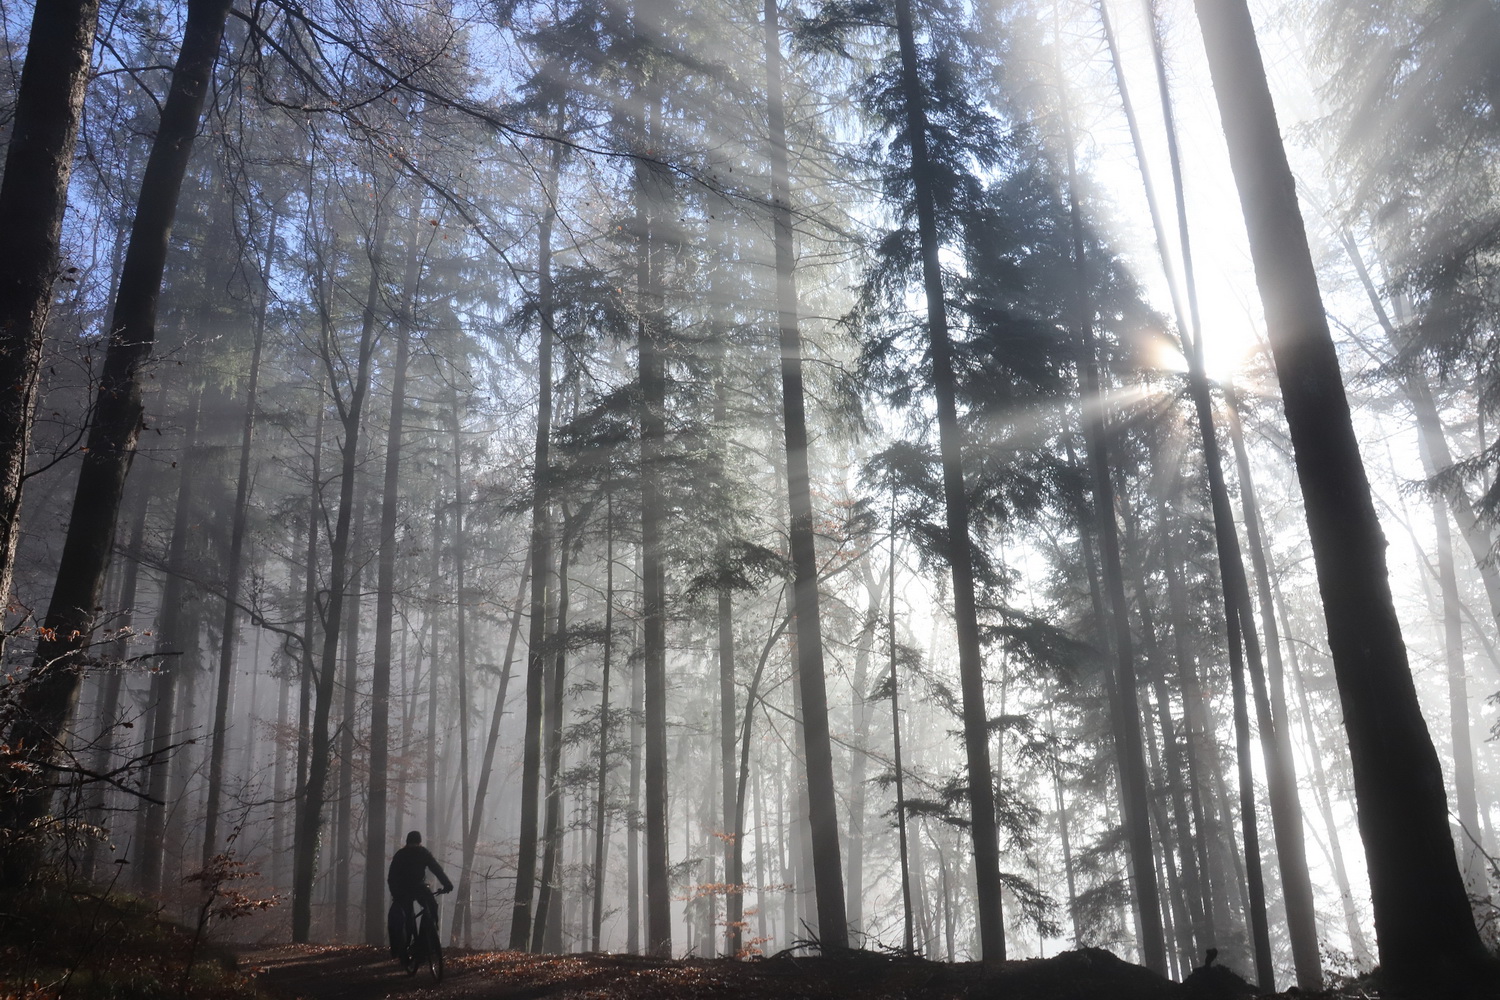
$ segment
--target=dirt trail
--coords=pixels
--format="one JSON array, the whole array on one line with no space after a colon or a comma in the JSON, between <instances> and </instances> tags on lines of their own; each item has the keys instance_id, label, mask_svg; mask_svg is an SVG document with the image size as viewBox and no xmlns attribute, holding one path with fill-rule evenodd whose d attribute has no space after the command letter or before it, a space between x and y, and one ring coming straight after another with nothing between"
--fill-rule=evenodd
<instances>
[{"instance_id":1,"label":"dirt trail","mask_svg":"<svg viewBox=\"0 0 1500 1000\"><path fill-rule=\"evenodd\" d=\"M620 954L529 955L515 952L449 951L443 983L437 985L425 968L409 978L380 948L364 946L285 946L240 949L237 954L242 971L255 971L258 984L283 1000L374 1000L392 997L506 1000L688 1000L709 996L722 1000L874 1000L915 996L956 1000L964 995L975 970L913 960L894 962L874 955L840 961L789 957L749 963L691 958L672 961Z\"/></svg>"},{"instance_id":2,"label":"dirt trail","mask_svg":"<svg viewBox=\"0 0 1500 1000\"><path fill-rule=\"evenodd\" d=\"M444 982L436 985L425 968L410 978L380 948L348 946L283 946L239 951L241 970L256 970L258 983L282 1000L374 1000L392 997L505 1000L753 1000L1236 1000L1256 992L1220 966L1178 985L1101 950L1085 949L1043 959L1013 961L987 970L974 962L950 965L917 958L859 951L826 957L782 955L759 961L686 959L668 960L613 954L531 955L514 952L456 951L449 954Z\"/></svg>"},{"instance_id":3,"label":"dirt trail","mask_svg":"<svg viewBox=\"0 0 1500 1000\"><path fill-rule=\"evenodd\" d=\"M256 981L276 996L292 1000L372 1000L389 997L429 998L436 1000L476 997L506 997L508 993L496 989L497 984L464 967L464 955L449 955L443 983L437 985L425 967L411 977L391 959L385 949L367 946L283 946L237 950L240 969L257 972Z\"/></svg>"},{"instance_id":4,"label":"dirt trail","mask_svg":"<svg viewBox=\"0 0 1500 1000\"><path fill-rule=\"evenodd\" d=\"M565 1000L612 998L686 998L700 996L703 986L726 998L758 999L765 994L732 987L749 985L748 978L735 974L747 967L735 963L686 960L674 962L636 956L591 954L559 956L447 949L443 983L437 984L425 966L411 977L391 960L385 949L368 946L284 945L235 949L241 971L254 971L258 985L281 1000L380 1000L407 997L429 1000L539 1000L544 997Z\"/></svg>"}]
</instances>

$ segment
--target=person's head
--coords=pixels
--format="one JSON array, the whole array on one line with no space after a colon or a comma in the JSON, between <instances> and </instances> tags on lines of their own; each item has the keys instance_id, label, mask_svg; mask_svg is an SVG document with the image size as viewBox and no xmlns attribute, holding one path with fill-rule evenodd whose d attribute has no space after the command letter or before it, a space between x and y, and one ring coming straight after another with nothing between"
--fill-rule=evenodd
<instances>
[{"instance_id":1,"label":"person's head","mask_svg":"<svg viewBox=\"0 0 1500 1000\"><path fill-rule=\"evenodd\" d=\"M412 831L407 834L406 843L409 846L421 844L422 838L419 831Z\"/></svg>"}]
</instances>

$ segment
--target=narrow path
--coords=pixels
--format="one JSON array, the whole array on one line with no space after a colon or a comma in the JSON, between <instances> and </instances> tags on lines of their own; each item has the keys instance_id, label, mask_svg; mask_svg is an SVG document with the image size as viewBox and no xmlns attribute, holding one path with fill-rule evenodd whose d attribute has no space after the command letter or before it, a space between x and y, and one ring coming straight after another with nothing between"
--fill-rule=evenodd
<instances>
[{"instance_id":1,"label":"narrow path","mask_svg":"<svg viewBox=\"0 0 1500 1000\"><path fill-rule=\"evenodd\" d=\"M425 967L411 977L391 959L386 949L369 946L286 945L238 951L241 970L258 970L257 981L271 993L286 1000L375 1000L390 997L430 998L434 1000L475 997L505 997L510 995L467 967L462 954L449 954L443 983L437 985Z\"/></svg>"},{"instance_id":2,"label":"narrow path","mask_svg":"<svg viewBox=\"0 0 1500 1000\"><path fill-rule=\"evenodd\" d=\"M285 946L244 948L237 953L242 971L255 971L259 985L279 1000L380 1000L409 997L436 1000L756 1000L1190 1000L1237 1000L1256 992L1222 966L1199 974L1189 986L1171 982L1100 949L1083 949L1043 959L1012 961L987 969L976 963L949 964L861 950L823 958L783 954L761 961L689 958L666 960L619 954L530 955L516 952L454 950L447 954L445 981L437 985L425 969L410 977L380 948L368 946Z\"/></svg>"}]
</instances>

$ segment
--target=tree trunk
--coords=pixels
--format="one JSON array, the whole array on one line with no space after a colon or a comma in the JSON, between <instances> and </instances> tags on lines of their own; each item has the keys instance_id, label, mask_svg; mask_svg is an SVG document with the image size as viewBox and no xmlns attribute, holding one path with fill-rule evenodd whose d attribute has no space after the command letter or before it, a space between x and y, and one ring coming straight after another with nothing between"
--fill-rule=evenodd
<instances>
[{"instance_id":1,"label":"tree trunk","mask_svg":"<svg viewBox=\"0 0 1500 1000\"><path fill-rule=\"evenodd\" d=\"M61 231L99 10L99 0L56 0L35 5L13 116L0 193L0 279L0 602L11 601L14 556L21 526L20 511L44 334L59 261Z\"/></svg>"},{"instance_id":2,"label":"tree trunk","mask_svg":"<svg viewBox=\"0 0 1500 1000\"><path fill-rule=\"evenodd\" d=\"M1146 740L1147 764L1151 776L1159 791L1149 800L1150 819L1155 828L1157 840L1161 847L1158 875L1165 875L1168 897L1163 915L1166 919L1165 938L1174 942L1175 948L1168 956L1175 971L1179 966L1192 969L1197 952L1192 934L1192 922L1186 907L1186 899L1189 895L1180 879L1174 855L1177 840L1163 800L1169 792L1165 770L1153 727L1148 717L1143 728ZM1147 663L1152 658L1148 652Z\"/></svg>"},{"instance_id":3,"label":"tree trunk","mask_svg":"<svg viewBox=\"0 0 1500 1000\"><path fill-rule=\"evenodd\" d=\"M556 193L562 153L560 144L553 144L550 154L546 202L549 207L540 222L538 240L538 304L539 326L538 371L538 413L535 439L530 557L532 569L520 813L520 825L515 897L508 947L521 951L528 947L532 925L533 896L535 891L539 785L541 769L541 738L545 660L547 581L551 571L550 504L550 431L552 422L554 313L551 240L555 216Z\"/></svg>"},{"instance_id":4,"label":"tree trunk","mask_svg":"<svg viewBox=\"0 0 1500 1000\"><path fill-rule=\"evenodd\" d=\"M1205 935L1201 940L1208 945L1222 947L1232 928L1230 891L1239 887L1239 879L1231 877L1223 863L1222 840L1233 840L1232 829L1220 827L1214 806L1214 790L1209 779L1219 774L1216 740L1209 722L1206 699L1200 684L1195 659L1188 643L1189 617L1188 600L1180 570L1187 553L1174 542L1178 534L1168 516L1167 489L1158 492L1158 520L1164 534L1163 570L1167 585L1179 691L1182 700L1189 796L1193 819L1194 847L1203 879Z\"/></svg>"},{"instance_id":5,"label":"tree trunk","mask_svg":"<svg viewBox=\"0 0 1500 1000\"><path fill-rule=\"evenodd\" d=\"M483 821L485 805L511 676L511 672L531 569L529 550L521 571L515 608L512 615L499 688L497 692L469 824L465 832L454 919L454 927L467 927L471 900L474 858ZM465 947L471 946L466 934Z\"/></svg>"},{"instance_id":6,"label":"tree trunk","mask_svg":"<svg viewBox=\"0 0 1500 1000\"><path fill-rule=\"evenodd\" d=\"M321 660L316 679L306 790L299 803L296 827L292 911L292 934L294 943L308 943L311 933L313 888L328 777L331 745L329 728L342 617L349 571L349 553L360 430L375 344L375 310L379 288L379 255L384 239L383 226L378 222L371 245L370 276L362 320L355 375L346 400L339 391L329 331L325 325L321 348L330 387L335 397L342 425L340 495L333 537L329 548L330 571Z\"/></svg>"},{"instance_id":7,"label":"tree trunk","mask_svg":"<svg viewBox=\"0 0 1500 1000\"><path fill-rule=\"evenodd\" d=\"M278 708L276 736L272 749L274 760L272 785L274 800L272 805L271 844L272 857L268 872L271 885L282 886L286 877L287 829L286 816L287 804L294 797L288 793L287 743L286 738L290 715L291 680L297 675L283 667L284 676L278 677Z\"/></svg>"},{"instance_id":8,"label":"tree trunk","mask_svg":"<svg viewBox=\"0 0 1500 1000\"><path fill-rule=\"evenodd\" d=\"M734 849L728 868L742 876L744 867L743 858L743 843L746 831L745 822L750 765L751 736L754 710L759 705L761 685L765 668L776 644L793 623L789 613L767 637L748 686L744 722L739 739L738 781L734 796L734 811L730 841ZM762 859L757 857L757 880L760 885L758 906L764 906ZM762 919L758 937L765 938ZM781 598L777 598L776 612L781 611ZM763 812L762 804L757 804L758 818Z\"/></svg>"},{"instance_id":9,"label":"tree trunk","mask_svg":"<svg viewBox=\"0 0 1500 1000\"><path fill-rule=\"evenodd\" d=\"M1400 982L1465 981L1477 976L1488 957L1474 925L1447 821L1447 804L1441 768L1420 710L1389 586L1384 539L1373 505L1276 118L1246 0L1197 0L1196 5L1244 214L1304 501L1354 769L1358 815L1368 861L1380 953L1385 970Z\"/></svg>"},{"instance_id":10,"label":"tree trunk","mask_svg":"<svg viewBox=\"0 0 1500 1000\"><path fill-rule=\"evenodd\" d=\"M366 814L366 851L364 881L364 943L378 945L386 940L384 868L388 845L389 730L392 642L395 621L396 565L398 553L397 523L401 498L400 470L403 442L407 375L414 308L421 271L420 238L421 228L421 199L414 199L395 337L395 359L392 372L391 403L385 451L376 588L377 592L370 706L369 767Z\"/></svg>"},{"instance_id":11,"label":"tree trunk","mask_svg":"<svg viewBox=\"0 0 1500 1000\"><path fill-rule=\"evenodd\" d=\"M180 750L169 759L167 801L171 807L166 812L163 840L164 857L161 892L165 893L175 885L184 873L184 863L189 855L187 845L189 820L202 814L188 799L194 785L203 771L196 742L184 740ZM181 658L179 662L181 693L177 700L176 732L184 735L197 729L198 711L198 689L202 673L202 637L204 622L202 596L187 589L184 594L184 606L181 613L180 642Z\"/></svg>"},{"instance_id":12,"label":"tree trunk","mask_svg":"<svg viewBox=\"0 0 1500 1000\"><path fill-rule=\"evenodd\" d=\"M1460 601L1454 566L1452 539L1445 503L1435 494L1430 500L1436 531L1449 698L1449 716L1452 746L1454 786L1460 830L1458 842L1467 889L1470 895L1481 899L1488 897L1487 877L1479 841L1481 834L1475 788L1474 759L1471 741L1466 669L1460 612Z\"/></svg>"},{"instance_id":13,"label":"tree trunk","mask_svg":"<svg viewBox=\"0 0 1500 1000\"><path fill-rule=\"evenodd\" d=\"M468 490L462 463L462 425L458 393L452 393L451 425L453 448L452 452L455 494L454 501L454 564L456 634L455 653L455 673L458 722L458 775L459 815L461 836L465 835L469 826L471 797L469 755L469 730L470 710L468 688L466 589L467 544L464 515ZM468 936L470 928L454 924L452 931ZM446 835L438 842L446 846L449 839Z\"/></svg>"},{"instance_id":14,"label":"tree trunk","mask_svg":"<svg viewBox=\"0 0 1500 1000\"><path fill-rule=\"evenodd\" d=\"M218 822L222 789L225 733L228 723L229 698L237 636L241 566L247 517L251 470L251 450L257 411L259 373L263 350L266 318L270 296L269 277L275 244L277 219L273 216L270 223L261 301L257 311L248 378L245 415L242 423L237 485L225 586L225 593L213 728L210 735L211 743L206 822L202 863L206 868L218 850Z\"/></svg>"},{"instance_id":15,"label":"tree trunk","mask_svg":"<svg viewBox=\"0 0 1500 1000\"><path fill-rule=\"evenodd\" d=\"M854 746L849 749L848 796L849 851L847 865L848 916L851 933L864 936L863 904L866 845L866 789L870 731L873 713L870 701L869 670L881 608L883 581L875 577L867 554L860 562L861 575L868 594L868 601L856 643L853 689L855 693Z\"/></svg>"},{"instance_id":16,"label":"tree trunk","mask_svg":"<svg viewBox=\"0 0 1500 1000\"><path fill-rule=\"evenodd\" d=\"M95 752L95 771L102 774L111 770L117 742L117 730L120 726L119 709L131 637L135 635L133 627L146 518L151 499L150 488L154 476L148 473L140 477L138 484L139 493L120 586L116 617L112 621L117 636L110 646L108 670L100 714L100 731ZM105 787L101 785L94 802L91 821L107 827L109 822L105 813ZM98 848L91 844L86 869L91 877L99 877L93 860Z\"/></svg>"},{"instance_id":17,"label":"tree trunk","mask_svg":"<svg viewBox=\"0 0 1500 1000\"><path fill-rule=\"evenodd\" d=\"M736 666L732 595L728 586L721 584L716 595L719 726L720 798L723 838L723 854L726 913L725 920L725 948L730 957L740 957L743 939L743 881L737 817L741 803L736 795L737 789L735 759L736 699L735 688ZM715 377L714 424L721 434L728 434L726 394L721 362ZM725 483L726 443L716 458L720 483ZM725 531L721 529L717 541L723 551L728 541Z\"/></svg>"},{"instance_id":18,"label":"tree trunk","mask_svg":"<svg viewBox=\"0 0 1500 1000\"><path fill-rule=\"evenodd\" d=\"M1374 963L1354 901L1351 885L1345 864L1338 825L1333 812L1330 789L1317 731L1314 724L1295 642L1289 642L1287 646L1295 690L1299 697L1299 706L1310 756L1313 766L1313 791L1328 838L1328 853L1340 898L1342 912L1356 962L1367 965ZM1283 634L1291 635L1286 603L1278 582L1273 580L1274 599L1280 611Z\"/></svg>"},{"instance_id":19,"label":"tree trunk","mask_svg":"<svg viewBox=\"0 0 1500 1000\"><path fill-rule=\"evenodd\" d=\"M65 739L63 727L74 706L112 549L121 496L142 423L142 370L154 347L156 316L168 243L178 199L231 0L190 0L184 36L143 179L110 326L107 350L52 596L10 743L25 747L30 758L45 766ZM19 795L0 812L6 827L19 830L45 815L50 805L50 781ZM14 854L3 869L7 883L25 876L28 863ZM59 155L72 157L71 143Z\"/></svg>"},{"instance_id":20,"label":"tree trunk","mask_svg":"<svg viewBox=\"0 0 1500 1000\"><path fill-rule=\"evenodd\" d=\"M598 782L594 816L595 849L592 876L592 903L590 933L590 951L600 951L604 898L605 865L608 842L606 805L607 801L612 653L614 644L614 607L615 595L614 572L615 547L614 534L613 493L607 477L605 485L606 497L606 566L604 644L601 678L600 732L597 764Z\"/></svg>"},{"instance_id":21,"label":"tree trunk","mask_svg":"<svg viewBox=\"0 0 1500 1000\"><path fill-rule=\"evenodd\" d=\"M890 701L892 720L893 761L895 781L895 805L902 897L903 927L903 949L908 954L915 954L911 877L905 803L904 772L901 737L895 596L896 592L896 520L895 501L896 487L893 480L888 543L888 570L887 611ZM1068 874L1071 901L1073 897L1071 865Z\"/></svg>"},{"instance_id":22,"label":"tree trunk","mask_svg":"<svg viewBox=\"0 0 1500 1000\"><path fill-rule=\"evenodd\" d=\"M1156 622L1146 576L1147 555L1134 527L1138 520L1127 504L1122 510L1132 561L1138 569L1134 582L1141 621L1142 647L1149 680L1157 696L1157 721L1162 737L1159 750L1148 714L1143 727L1147 742L1147 759L1157 791L1151 799L1151 815L1162 850L1162 864L1169 881L1169 908L1163 915L1171 918L1177 950L1171 957L1192 968L1199 952L1209 946L1199 935L1203 924L1202 896L1194 855L1189 846L1191 834L1175 747L1175 733L1165 681L1165 658L1158 644ZM1169 797L1173 807L1170 817L1166 805ZM1180 878L1178 865L1173 853L1181 857ZM1158 523L1158 531L1166 526Z\"/></svg>"},{"instance_id":23,"label":"tree trunk","mask_svg":"<svg viewBox=\"0 0 1500 1000\"><path fill-rule=\"evenodd\" d=\"M341 943L348 943L349 909L351 898L351 876L356 735L358 720L358 661L362 595L363 554L361 550L365 524L364 510L354 526L350 544L352 571L346 603L342 638L343 652L343 699L339 723L334 833L332 838L334 907L334 939Z\"/></svg>"},{"instance_id":24,"label":"tree trunk","mask_svg":"<svg viewBox=\"0 0 1500 1000\"><path fill-rule=\"evenodd\" d=\"M322 511L322 451L327 406L324 394L324 383L320 381L316 394L317 411L314 422L310 477L310 491L305 539L304 592L304 618L301 645L297 739L296 801L300 804L305 798L310 747L313 678L315 674L314 647L319 610L317 606L318 582L318 529ZM294 850L296 833L294 828Z\"/></svg>"},{"instance_id":25,"label":"tree trunk","mask_svg":"<svg viewBox=\"0 0 1500 1000\"><path fill-rule=\"evenodd\" d=\"M1236 606L1255 695L1288 928L1299 988L1310 992L1322 989L1322 980L1311 881L1307 870L1300 804L1297 799L1294 766L1290 754L1290 742L1267 702L1259 641L1254 630L1252 606L1225 482L1202 351L1202 336L1181 167L1166 68L1155 10L1151 5L1151 41L1172 172L1184 276L1188 298L1190 326L1178 319L1189 369L1189 387L1197 412L1208 474L1225 599ZM1274 989L1268 946L1257 951L1267 959L1259 972L1263 989ZM1273 621L1266 642L1274 647Z\"/></svg>"},{"instance_id":26,"label":"tree trunk","mask_svg":"<svg viewBox=\"0 0 1500 1000\"><path fill-rule=\"evenodd\" d=\"M438 715L439 693L437 683L438 671L439 627L437 610L442 583L442 520L440 503L433 514L428 580L430 580L424 619L427 636L425 647L428 665L425 680L428 695L427 700L424 775L424 826L430 843L437 843L436 832L439 825L439 804L440 794L438 766Z\"/></svg>"},{"instance_id":27,"label":"tree trunk","mask_svg":"<svg viewBox=\"0 0 1500 1000\"><path fill-rule=\"evenodd\" d=\"M1064 104L1062 115L1069 181L1068 198L1075 283L1074 322L1083 398L1083 423L1102 561L1103 576L1113 628L1114 676L1116 722L1115 737L1123 813L1141 936L1139 944L1144 966L1164 976L1168 973L1161 904L1150 832L1149 805L1133 649L1123 577L1108 452L1106 418L1107 407L1098 370L1098 340L1094 328L1080 204L1077 192L1075 157L1069 113Z\"/></svg>"},{"instance_id":28,"label":"tree trunk","mask_svg":"<svg viewBox=\"0 0 1500 1000\"><path fill-rule=\"evenodd\" d=\"M549 673L545 717L545 787L546 803L543 827L543 858L537 905L531 939L531 951L543 950L553 897L561 882L559 856L563 848L562 823L562 748L564 716L563 703L566 690L567 632L570 594L568 577L573 526L565 503L563 507L563 528L559 543L558 579L556 621L552 640L556 650Z\"/></svg>"},{"instance_id":29,"label":"tree trunk","mask_svg":"<svg viewBox=\"0 0 1500 1000\"><path fill-rule=\"evenodd\" d=\"M1310 992L1322 989L1322 969L1317 937L1315 902L1306 856L1303 813L1299 797L1284 684L1284 669L1253 478L1234 401L1228 400L1228 421L1239 475L1242 510L1261 609L1266 651L1267 677L1261 679L1252 649L1252 679L1257 681L1256 699L1286 912L1299 989ZM1242 596L1244 621L1250 620L1249 590Z\"/></svg>"},{"instance_id":30,"label":"tree trunk","mask_svg":"<svg viewBox=\"0 0 1500 1000\"><path fill-rule=\"evenodd\" d=\"M637 274L639 294L638 357L641 486L645 744L645 846L647 930L646 951L653 956L671 957L672 942L668 847L668 799L667 776L665 633L664 498L660 475L666 440L666 386L661 281L656 217L663 207L666 182L660 165L636 159L635 186L640 229ZM642 113L641 133L646 149L654 149L660 134L661 109L648 102Z\"/></svg>"},{"instance_id":31,"label":"tree trunk","mask_svg":"<svg viewBox=\"0 0 1500 1000\"><path fill-rule=\"evenodd\" d=\"M910 0L896 0L895 7L902 71L902 84L917 212L943 476L948 550L952 578L967 767L970 822L976 882L976 907L981 957L986 963L1006 960L993 784L983 684L983 661L978 627L970 543L968 497L964 486L963 435L958 420L951 346L943 287L933 179L927 144L926 98L920 76Z\"/></svg>"},{"instance_id":32,"label":"tree trunk","mask_svg":"<svg viewBox=\"0 0 1500 1000\"><path fill-rule=\"evenodd\" d=\"M149 894L163 889L163 852L165 844L173 743L181 735L176 732L178 688L184 673L184 600L187 544L193 507L193 474L197 469L196 449L201 403L201 388L194 387L188 406L183 451L177 463L178 483L172 535L169 544L156 627L155 660L150 687L150 759L146 782L147 795L137 816L135 843L139 850L136 875L138 887Z\"/></svg>"},{"instance_id":33,"label":"tree trunk","mask_svg":"<svg viewBox=\"0 0 1500 1000\"><path fill-rule=\"evenodd\" d=\"M643 757L644 679L643 667L637 647L627 661L632 665L631 682L629 801L627 827L627 952L640 955L641 905L642 897L640 853L642 770ZM637 565L637 577L639 573L639 559Z\"/></svg>"},{"instance_id":34,"label":"tree trunk","mask_svg":"<svg viewBox=\"0 0 1500 1000\"><path fill-rule=\"evenodd\" d=\"M781 53L776 0L764 0L772 199L788 492L791 517L789 530L794 576L794 611L797 623L798 678L801 696L812 854L820 946L827 952L849 947L828 712L810 481L794 251L787 142L781 78Z\"/></svg>"}]
</instances>

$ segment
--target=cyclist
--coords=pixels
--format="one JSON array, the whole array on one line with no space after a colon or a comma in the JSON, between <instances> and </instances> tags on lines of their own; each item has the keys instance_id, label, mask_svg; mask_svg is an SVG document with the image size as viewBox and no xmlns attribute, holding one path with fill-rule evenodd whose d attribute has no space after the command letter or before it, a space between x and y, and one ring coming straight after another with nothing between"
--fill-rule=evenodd
<instances>
[{"instance_id":1,"label":"cyclist","mask_svg":"<svg viewBox=\"0 0 1500 1000\"><path fill-rule=\"evenodd\" d=\"M421 833L412 830L406 837L406 844L395 852L389 867L387 881L393 900L392 918L398 910L403 915L402 926L392 919L390 925L392 954L398 957L404 945L416 932L413 903L420 902L426 910L434 931L438 930L436 901L425 880L429 869L440 881L442 893L452 892L453 885L430 851L421 845ZM398 938L397 933L398 925L404 933Z\"/></svg>"}]
</instances>

